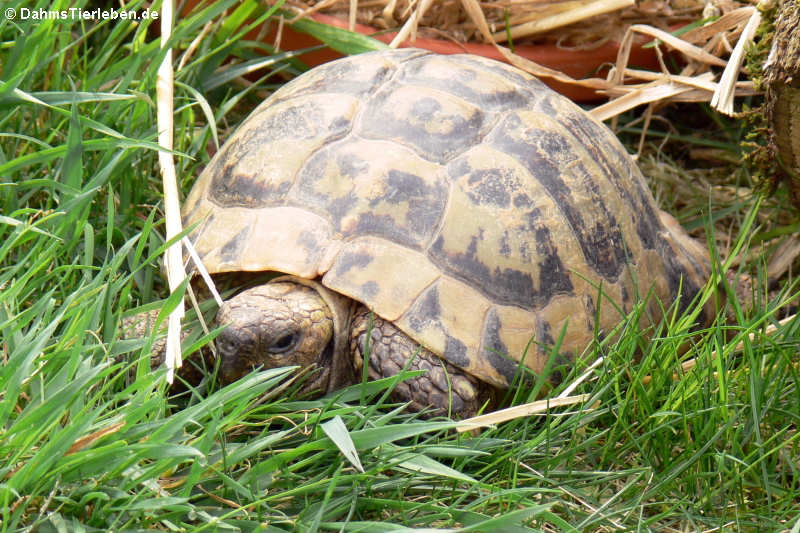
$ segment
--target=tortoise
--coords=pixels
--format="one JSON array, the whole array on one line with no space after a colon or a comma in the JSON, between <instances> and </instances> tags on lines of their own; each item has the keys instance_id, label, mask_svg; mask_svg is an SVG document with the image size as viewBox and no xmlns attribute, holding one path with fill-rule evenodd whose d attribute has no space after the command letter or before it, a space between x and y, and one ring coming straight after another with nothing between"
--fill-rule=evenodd
<instances>
[{"instance_id":1,"label":"tortoise","mask_svg":"<svg viewBox=\"0 0 800 533\"><path fill-rule=\"evenodd\" d=\"M184 204L183 223L196 226L190 237L207 270L215 276L271 271L283 275L234 295L219 310L216 321L225 327L216 340L223 381L230 382L259 366L318 365L312 386L325 393L355 381L369 351L369 378L392 376L404 368L428 370L425 374L399 384L393 395L413 408L468 417L491 402L496 391L509 387L522 366L541 374L557 340L561 362L573 362L599 333L609 333L640 299L652 293L647 309L656 318L678 298L685 307L707 281L710 259L673 218L659 210L635 162L608 128L533 77L504 63L470 55L438 55L413 48L372 52L337 60L310 70L281 87L255 109L204 169Z\"/></svg>"}]
</instances>

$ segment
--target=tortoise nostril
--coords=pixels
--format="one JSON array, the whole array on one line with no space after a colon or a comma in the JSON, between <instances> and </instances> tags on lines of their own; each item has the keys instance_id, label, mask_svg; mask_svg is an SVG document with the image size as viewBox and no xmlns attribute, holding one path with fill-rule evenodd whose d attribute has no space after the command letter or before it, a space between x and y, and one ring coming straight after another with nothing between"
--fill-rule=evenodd
<instances>
[{"instance_id":1,"label":"tortoise nostril","mask_svg":"<svg viewBox=\"0 0 800 533\"><path fill-rule=\"evenodd\" d=\"M235 334L227 329L220 333L216 340L216 346L220 356L224 358L227 357L233 357L240 351L241 343Z\"/></svg>"}]
</instances>

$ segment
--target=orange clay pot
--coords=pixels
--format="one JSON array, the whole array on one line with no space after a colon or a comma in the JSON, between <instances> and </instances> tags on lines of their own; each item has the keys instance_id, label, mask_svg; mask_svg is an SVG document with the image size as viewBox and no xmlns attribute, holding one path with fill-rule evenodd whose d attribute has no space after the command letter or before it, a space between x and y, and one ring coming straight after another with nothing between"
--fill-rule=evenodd
<instances>
[{"instance_id":1,"label":"orange clay pot","mask_svg":"<svg viewBox=\"0 0 800 533\"><path fill-rule=\"evenodd\" d=\"M530 45L514 45L515 53L542 65L562 72L576 79L594 76L604 76L608 69L608 65L613 64L616 60L619 43L609 42L590 50L569 50L560 48L552 44ZM469 53L503 61L505 60L493 45L480 43L457 43L443 40L418 37L414 42L403 42L402 47L416 47L443 54ZM543 77L544 82L555 90L575 101L586 102L606 98L589 88L563 83ZM282 50L295 50L321 44L314 37L297 31L286 25L284 27L280 46ZM638 68L658 69L658 62L655 49L641 47L648 41L634 42L630 55L629 65L634 65ZM315 66L343 56L339 53L328 48L300 55L300 60L311 66ZM388 43L395 37L395 32L373 35L378 31L368 26L356 24L355 31L372 36L377 40ZM347 28L348 22L338 17L322 14L314 14L311 18L318 22L342 28ZM274 38L274 32L267 39Z\"/></svg>"},{"instance_id":2,"label":"orange clay pot","mask_svg":"<svg viewBox=\"0 0 800 533\"><path fill-rule=\"evenodd\" d=\"M605 76L609 65L615 63L619 44L615 42L609 42L590 50L566 50L552 44L530 45L515 45L514 52L539 64L562 72L576 79ZM478 43L456 43L449 41L419 37L413 42L404 42L402 46L422 48L441 54L470 53L502 61L505 61L493 45ZM555 90L575 101L582 102L594 101L606 98L589 88L567 84L545 78L543 81ZM280 46L282 50L297 50L322 44L316 38L284 25ZM642 48L647 41L643 39L635 42L630 53L629 64L638 68L658 69L658 61L654 48ZM315 66L342 57L340 53L328 48L299 55L300 59L309 66ZM357 23L354 30L388 44L396 36L395 32L374 35L377 29ZM341 28L347 28L347 21L335 16L316 13L309 17L318 22ZM203 0L187 0L183 11L186 15ZM273 44L276 32L272 30L263 40ZM255 29L247 34L246 39L256 39L260 30Z\"/></svg>"}]
</instances>

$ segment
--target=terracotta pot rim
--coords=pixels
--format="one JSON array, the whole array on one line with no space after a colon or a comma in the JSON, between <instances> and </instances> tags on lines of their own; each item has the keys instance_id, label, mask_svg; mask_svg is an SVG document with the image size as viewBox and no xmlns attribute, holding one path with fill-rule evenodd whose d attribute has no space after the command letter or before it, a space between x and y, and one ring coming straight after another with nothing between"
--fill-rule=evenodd
<instances>
[{"instance_id":1,"label":"terracotta pot rim","mask_svg":"<svg viewBox=\"0 0 800 533\"><path fill-rule=\"evenodd\" d=\"M544 66L558 70L575 79L585 78L591 76L598 77L604 68L615 63L620 44L615 41L609 41L599 46L585 50L565 49L554 44L514 45L514 52L519 55ZM503 61L503 57L493 45L484 43L458 43L447 40L418 37L415 41L402 43L401 47L416 47L443 54L468 53ZM551 87L574 100L584 102L601 100L607 98L590 88L546 79L542 79ZM651 39L640 39L631 47L630 63L644 68L658 68L658 62L655 49L641 47ZM357 23L354 31L372 37L387 44L393 40L397 32L380 33L378 29ZM349 23L340 17L319 13L309 15L315 21L328 25L346 29ZM325 61L313 62L309 66L315 66Z\"/></svg>"}]
</instances>

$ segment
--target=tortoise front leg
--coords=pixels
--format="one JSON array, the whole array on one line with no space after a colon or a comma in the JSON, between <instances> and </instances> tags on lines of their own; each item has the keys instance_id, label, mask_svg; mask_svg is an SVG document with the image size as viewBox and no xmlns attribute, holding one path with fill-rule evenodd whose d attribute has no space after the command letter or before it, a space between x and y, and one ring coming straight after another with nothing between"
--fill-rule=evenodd
<instances>
[{"instance_id":1,"label":"tortoise front leg","mask_svg":"<svg viewBox=\"0 0 800 533\"><path fill-rule=\"evenodd\" d=\"M361 305L354 313L352 324L351 344L357 375L360 375L367 346L367 335L370 334L368 376L373 380L396 375L402 370L424 370L426 374L399 382L391 396L394 401L409 402L409 409L416 411L431 407L430 414L444 416L449 415L455 418L466 418L475 415L485 404L493 402L495 389L439 357L421 346L391 323L373 315L370 326L370 311Z\"/></svg>"}]
</instances>

